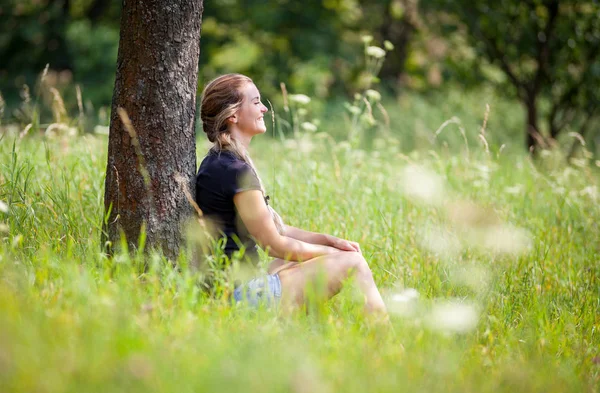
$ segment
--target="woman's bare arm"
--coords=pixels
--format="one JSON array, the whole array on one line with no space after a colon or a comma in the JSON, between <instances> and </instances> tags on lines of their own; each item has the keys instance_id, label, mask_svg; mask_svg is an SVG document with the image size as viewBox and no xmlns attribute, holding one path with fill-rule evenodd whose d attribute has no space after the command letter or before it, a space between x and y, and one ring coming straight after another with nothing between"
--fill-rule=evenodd
<instances>
[{"instance_id":1,"label":"woman's bare arm","mask_svg":"<svg viewBox=\"0 0 600 393\"><path fill-rule=\"evenodd\" d=\"M299 240L305 242L313 244L331 246L330 236L322 233L311 232L293 226L285 225L285 235L291 238Z\"/></svg>"},{"instance_id":2,"label":"woman's bare arm","mask_svg":"<svg viewBox=\"0 0 600 393\"><path fill-rule=\"evenodd\" d=\"M294 238L287 235L281 235L277 230L267 207L264 202L263 196L261 192L257 190L249 190L234 195L234 203L241 219L251 235L255 238L259 245L269 253L269 255L287 260L296 261L305 261L323 255L341 251L336 248L321 244L316 244Z\"/></svg>"},{"instance_id":3,"label":"woman's bare arm","mask_svg":"<svg viewBox=\"0 0 600 393\"><path fill-rule=\"evenodd\" d=\"M332 235L325 234L307 231L291 226L286 226L286 236L309 243L323 245L335 248L341 251L352 251L361 252L360 247L356 242L345 240Z\"/></svg>"}]
</instances>

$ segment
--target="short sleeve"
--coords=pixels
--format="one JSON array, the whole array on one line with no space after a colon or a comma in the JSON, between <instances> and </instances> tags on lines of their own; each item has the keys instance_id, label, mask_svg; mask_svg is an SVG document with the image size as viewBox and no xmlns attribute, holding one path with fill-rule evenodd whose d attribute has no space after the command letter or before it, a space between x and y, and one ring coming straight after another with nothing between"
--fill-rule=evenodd
<instances>
[{"instance_id":1,"label":"short sleeve","mask_svg":"<svg viewBox=\"0 0 600 393\"><path fill-rule=\"evenodd\" d=\"M248 164L239 160L235 160L228 165L227 175L225 180L224 189L225 193L232 196L240 192L251 190L261 190L260 183L256 174Z\"/></svg>"}]
</instances>

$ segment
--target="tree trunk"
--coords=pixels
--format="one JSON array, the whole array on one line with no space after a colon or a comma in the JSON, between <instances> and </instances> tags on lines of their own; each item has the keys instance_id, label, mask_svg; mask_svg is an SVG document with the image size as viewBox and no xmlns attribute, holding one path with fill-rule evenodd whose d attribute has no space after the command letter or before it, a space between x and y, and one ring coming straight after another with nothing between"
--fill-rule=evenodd
<instances>
[{"instance_id":1,"label":"tree trunk","mask_svg":"<svg viewBox=\"0 0 600 393\"><path fill-rule=\"evenodd\" d=\"M535 153L540 141L541 135L539 132L536 101L534 96L534 98L528 98L525 103L525 106L527 114L526 135L526 146L529 152Z\"/></svg>"},{"instance_id":2,"label":"tree trunk","mask_svg":"<svg viewBox=\"0 0 600 393\"><path fill-rule=\"evenodd\" d=\"M191 215L191 208L174 177L178 173L189 180L190 191L194 196L194 178L196 166L195 141L195 119L198 64L200 48L200 35L203 0L124 0L123 4L115 86L112 103L104 200L106 214L110 213L104 222L103 243L109 253L113 251L111 245L118 245L123 233L130 248L138 246L142 226L145 225L146 247L162 250L167 257L174 258L178 255L181 236L181 224ZM118 114L119 107L126 111L137 134L140 154L136 154L136 141L125 128Z\"/></svg>"}]
</instances>

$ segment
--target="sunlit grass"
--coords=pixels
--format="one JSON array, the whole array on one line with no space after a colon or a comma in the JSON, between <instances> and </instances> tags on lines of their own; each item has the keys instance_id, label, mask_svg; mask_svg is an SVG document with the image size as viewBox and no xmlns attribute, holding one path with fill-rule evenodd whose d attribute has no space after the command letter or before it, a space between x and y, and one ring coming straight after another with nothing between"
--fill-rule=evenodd
<instances>
[{"instance_id":1,"label":"sunlit grass","mask_svg":"<svg viewBox=\"0 0 600 393\"><path fill-rule=\"evenodd\" d=\"M301 141L277 142L268 137L256 138L251 151L275 207L289 224L359 241L392 312L393 331L377 328L365 321L351 288L312 313L283 317L269 309L249 310L203 295L198 287L198 273L182 259L178 268L158 256L120 255L109 261L99 251L107 136L40 138L5 135L0 144L0 200L7 205L0 210L0 391L99 391L291 391L300 392L431 391L597 391L600 383L600 318L598 169L593 161L569 168L553 153L543 154L536 164L525 156L497 154L472 147L469 154L450 154L442 148L403 154L397 144L388 143L371 152L356 149L316 132ZM200 141L197 155L202 158L206 145Z\"/></svg>"}]
</instances>

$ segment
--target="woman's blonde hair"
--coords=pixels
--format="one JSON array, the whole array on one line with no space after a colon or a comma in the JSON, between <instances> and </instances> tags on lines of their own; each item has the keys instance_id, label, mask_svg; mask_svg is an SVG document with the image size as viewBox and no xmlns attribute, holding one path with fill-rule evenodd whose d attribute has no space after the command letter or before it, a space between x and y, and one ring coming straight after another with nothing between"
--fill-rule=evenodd
<instances>
[{"instance_id":1,"label":"woman's blonde hair","mask_svg":"<svg viewBox=\"0 0 600 393\"><path fill-rule=\"evenodd\" d=\"M207 84L202 94L200 112L203 129L207 136L209 141L215 145L210 149L219 152L226 150L231 151L248 164L258 179L263 195L266 199L266 192L263 183L253 162L245 148L239 142L234 139L228 129L227 119L235 114L241 108L244 98L241 90L248 83L254 83L249 77L239 74L226 74L215 79ZM272 207L267 205L279 234L285 233L285 226L280 216Z\"/></svg>"}]
</instances>

